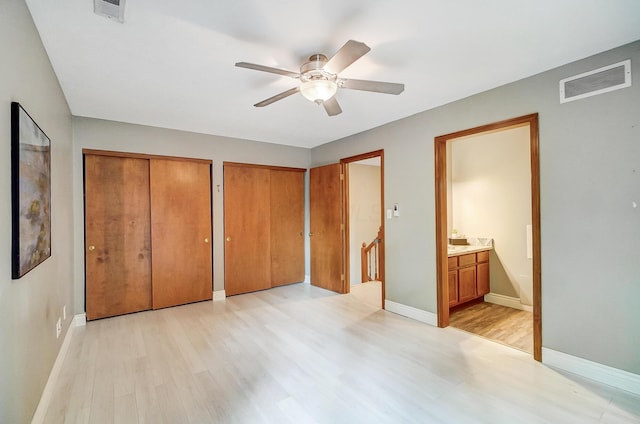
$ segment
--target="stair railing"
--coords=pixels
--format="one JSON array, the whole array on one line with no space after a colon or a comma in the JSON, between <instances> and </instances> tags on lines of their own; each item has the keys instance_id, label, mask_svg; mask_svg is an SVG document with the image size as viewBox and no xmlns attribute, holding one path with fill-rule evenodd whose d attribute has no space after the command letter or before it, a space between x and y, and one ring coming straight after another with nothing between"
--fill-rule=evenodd
<instances>
[{"instance_id":1,"label":"stair railing","mask_svg":"<svg viewBox=\"0 0 640 424\"><path fill-rule=\"evenodd\" d=\"M379 273L380 267L380 253L379 245L382 241L382 228L380 228L375 239L367 245L364 241L362 244L361 251L361 276L362 282L375 281L379 281L380 277Z\"/></svg>"}]
</instances>

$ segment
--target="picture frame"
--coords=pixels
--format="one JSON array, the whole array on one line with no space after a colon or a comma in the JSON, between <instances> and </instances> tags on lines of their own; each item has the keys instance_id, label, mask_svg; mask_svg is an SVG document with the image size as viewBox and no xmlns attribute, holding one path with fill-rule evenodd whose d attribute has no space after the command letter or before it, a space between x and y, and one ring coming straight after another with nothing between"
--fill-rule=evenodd
<instances>
[{"instance_id":1,"label":"picture frame","mask_svg":"<svg viewBox=\"0 0 640 424\"><path fill-rule=\"evenodd\" d=\"M19 103L11 102L11 160L12 178L11 182L12 202L12 279L19 279L51 256L51 159L50 155L51 143L48 137Z\"/></svg>"}]
</instances>

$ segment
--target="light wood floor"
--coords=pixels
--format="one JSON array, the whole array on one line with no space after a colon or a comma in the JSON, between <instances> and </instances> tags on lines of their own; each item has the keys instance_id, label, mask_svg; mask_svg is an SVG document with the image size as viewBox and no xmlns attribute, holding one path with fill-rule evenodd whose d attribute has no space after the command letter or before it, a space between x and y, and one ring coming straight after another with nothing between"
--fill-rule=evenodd
<instances>
[{"instance_id":1,"label":"light wood floor","mask_svg":"<svg viewBox=\"0 0 640 424\"><path fill-rule=\"evenodd\" d=\"M370 282L354 284L350 286L350 294L355 297L362 302L374 308L378 309L382 309L382 305L381 298L382 300L381 284L383 284L379 281L368 281Z\"/></svg>"},{"instance_id":2,"label":"light wood floor","mask_svg":"<svg viewBox=\"0 0 640 424\"><path fill-rule=\"evenodd\" d=\"M303 283L235 297L219 302L207 302L95 321L78 328L72 339L46 418L47 423L426 423L636 423L640 421L640 397L551 369L531 359L530 355L454 329L439 329L368 305L353 294L339 296Z\"/></svg>"},{"instance_id":3,"label":"light wood floor","mask_svg":"<svg viewBox=\"0 0 640 424\"><path fill-rule=\"evenodd\" d=\"M496 341L532 354L533 350L533 317L531 312L511 308L487 302L482 302L461 310L457 310L450 315L450 326Z\"/></svg>"}]
</instances>

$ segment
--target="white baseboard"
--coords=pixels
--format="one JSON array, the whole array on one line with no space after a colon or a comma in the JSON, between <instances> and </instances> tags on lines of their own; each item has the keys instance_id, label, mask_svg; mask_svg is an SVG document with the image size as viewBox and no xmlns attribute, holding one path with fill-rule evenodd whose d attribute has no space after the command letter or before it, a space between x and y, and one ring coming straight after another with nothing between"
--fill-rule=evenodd
<instances>
[{"instance_id":1,"label":"white baseboard","mask_svg":"<svg viewBox=\"0 0 640 424\"><path fill-rule=\"evenodd\" d=\"M391 301L389 300L385 300L385 310L407 317L411 318L416 320L433 326L437 326L437 314L433 313L409 306Z\"/></svg>"},{"instance_id":2,"label":"white baseboard","mask_svg":"<svg viewBox=\"0 0 640 424\"><path fill-rule=\"evenodd\" d=\"M615 387L635 394L640 395L640 375L632 373L564 353L543 347L542 350L542 360L543 364L553 367Z\"/></svg>"},{"instance_id":3,"label":"white baseboard","mask_svg":"<svg viewBox=\"0 0 640 424\"><path fill-rule=\"evenodd\" d=\"M523 305L518 298L492 293L490 293L484 296L484 301L487 302L500 305L530 312L533 312L533 307L529 305Z\"/></svg>"},{"instance_id":4,"label":"white baseboard","mask_svg":"<svg viewBox=\"0 0 640 424\"><path fill-rule=\"evenodd\" d=\"M306 284L310 284L311 282L310 275L305 274L305 276L304 283Z\"/></svg>"},{"instance_id":5,"label":"white baseboard","mask_svg":"<svg viewBox=\"0 0 640 424\"><path fill-rule=\"evenodd\" d=\"M225 290L219 290L213 292L213 301L221 301L226 299L226 294Z\"/></svg>"},{"instance_id":6,"label":"white baseboard","mask_svg":"<svg viewBox=\"0 0 640 424\"><path fill-rule=\"evenodd\" d=\"M75 315L72 321L72 326L82 326L86 325L86 313L81 313L83 314L79 314Z\"/></svg>"},{"instance_id":7,"label":"white baseboard","mask_svg":"<svg viewBox=\"0 0 640 424\"><path fill-rule=\"evenodd\" d=\"M52 397L53 397L53 392L71 341L73 334L78 326L82 326L86 324L86 315L83 313L74 316L70 325L65 335L64 339L50 373L39 402L31 422L33 424L38 424L43 423Z\"/></svg>"}]
</instances>

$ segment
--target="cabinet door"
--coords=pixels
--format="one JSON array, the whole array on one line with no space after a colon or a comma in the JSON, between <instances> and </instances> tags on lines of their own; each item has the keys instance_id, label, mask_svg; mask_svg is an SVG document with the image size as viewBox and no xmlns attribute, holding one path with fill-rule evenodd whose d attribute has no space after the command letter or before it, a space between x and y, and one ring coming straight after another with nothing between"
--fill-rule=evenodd
<instances>
[{"instance_id":1,"label":"cabinet door","mask_svg":"<svg viewBox=\"0 0 640 424\"><path fill-rule=\"evenodd\" d=\"M476 296L476 265L466 267L458 269L459 294L459 302L462 303L475 298Z\"/></svg>"},{"instance_id":2,"label":"cabinet door","mask_svg":"<svg viewBox=\"0 0 640 424\"><path fill-rule=\"evenodd\" d=\"M477 295L482 296L490 292L490 276L489 271L490 267L488 262L482 263L477 263Z\"/></svg>"},{"instance_id":3,"label":"cabinet door","mask_svg":"<svg viewBox=\"0 0 640 424\"><path fill-rule=\"evenodd\" d=\"M270 170L270 239L271 261L271 285L276 286L304 281L304 173L299 171Z\"/></svg>"},{"instance_id":4,"label":"cabinet door","mask_svg":"<svg viewBox=\"0 0 640 424\"><path fill-rule=\"evenodd\" d=\"M449 307L454 306L458 304L458 270L448 271L448 278L449 300Z\"/></svg>"},{"instance_id":5,"label":"cabinet door","mask_svg":"<svg viewBox=\"0 0 640 424\"><path fill-rule=\"evenodd\" d=\"M203 162L151 159L150 169L152 240L152 263L153 305L154 309L211 299L212 295L211 202L211 164Z\"/></svg>"},{"instance_id":6,"label":"cabinet door","mask_svg":"<svg viewBox=\"0 0 640 424\"><path fill-rule=\"evenodd\" d=\"M270 170L265 168L225 165L224 170L224 211L225 233L225 291L227 295L232 295L271 288L270 224Z\"/></svg>"},{"instance_id":7,"label":"cabinet door","mask_svg":"<svg viewBox=\"0 0 640 424\"><path fill-rule=\"evenodd\" d=\"M86 316L90 320L151 309L151 261L149 185L149 162L145 159L124 158L94 155L85 155L85 241L86 291Z\"/></svg>"}]
</instances>

